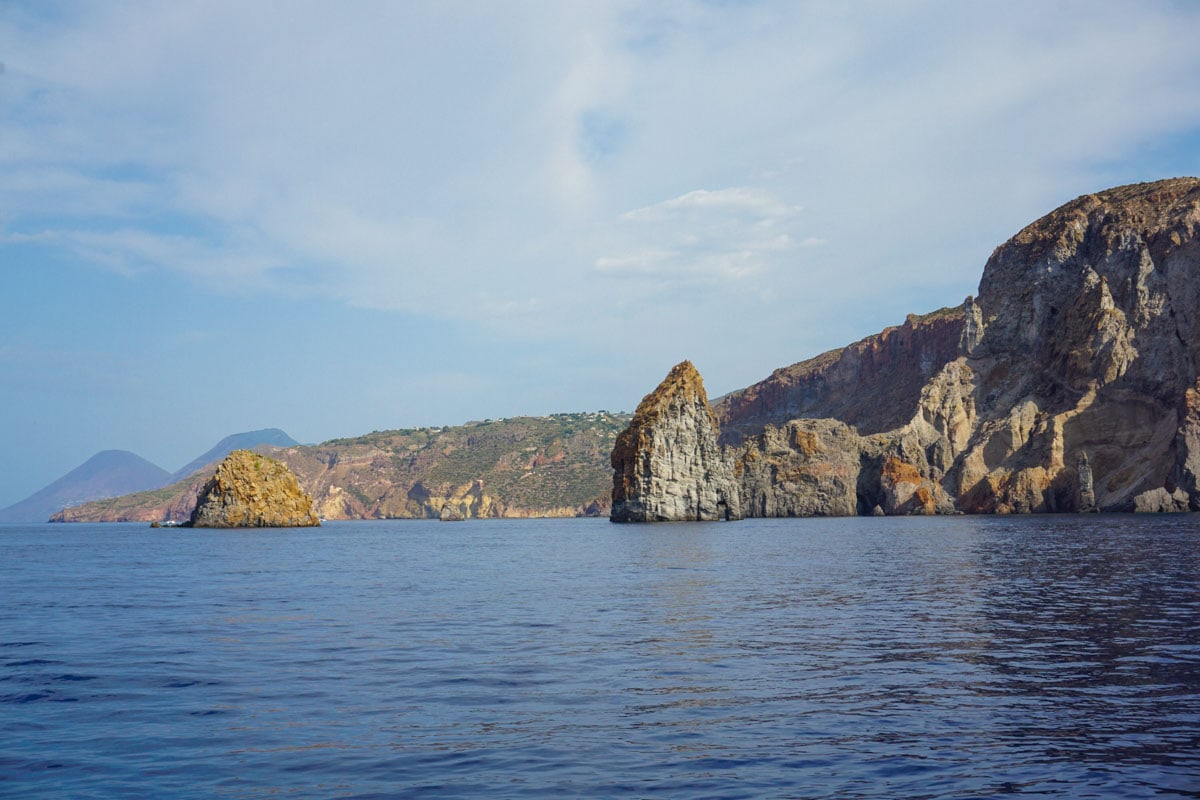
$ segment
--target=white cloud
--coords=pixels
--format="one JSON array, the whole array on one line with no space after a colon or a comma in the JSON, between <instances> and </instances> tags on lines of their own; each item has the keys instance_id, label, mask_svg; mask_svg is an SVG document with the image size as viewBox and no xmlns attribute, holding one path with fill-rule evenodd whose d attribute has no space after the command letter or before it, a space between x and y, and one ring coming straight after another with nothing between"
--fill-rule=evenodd
<instances>
[{"instance_id":1,"label":"white cloud","mask_svg":"<svg viewBox=\"0 0 1200 800\"><path fill-rule=\"evenodd\" d=\"M280 424L281 408L316 432L347 436L377 426L601 406L630 408L681 357L698 362L713 396L761 378L773 369L973 293L986 255L1018 228L1077 194L1129 181L1200 172L1200 7L1194 4L1021 0L1001 4L874 0L851 3L588 0L291 2L14 0L0 11L0 270L7 289L0 360L13 366L14 346L51 339L63 353L122 352L145 337L146 319L113 313L112 305L196 311L144 386L150 393L130 394L126 360L102 362L113 389L106 419L161 450L168 428L223 436L249 412L256 426ZM191 385L190 365L226 335L218 317L253 330L257 318L210 292L241 294L276 319L295 317L293 363L230 362L230 381L252 388L235 404L207 401L198 385L187 412L175 385ZM67 427L40 420L48 408L82 428L97 428L91 354L53 363L49 381L9 375L22 397L2 408L14 443L27 431L57 431L58 445L29 441L30 453L76 453ZM69 287L81 263L132 277L100 275ZM218 341L189 344L182 332L206 330ZM168 274L182 275L198 289L183 296ZM450 376L418 382L444 365Z\"/></svg>"},{"instance_id":2,"label":"white cloud","mask_svg":"<svg viewBox=\"0 0 1200 800\"><path fill-rule=\"evenodd\" d=\"M708 331L705 348L736 358L722 315L737 312L739 337L773 342L759 370L852 338L972 290L989 249L1052 205L1111 182L1147 178L1146 144L1200 128L1200 10L1187 5L863 3L710 4L702 3L366 3L335 10L321 3L291 2L284 13L264 3L180 2L79 5L43 19L33 3L0 23L0 223L8 238L42 236L79 257L122 269L170 269L252 291L295 292L297 272L311 291L353 305L454 318L494 317L504 330L600 343L619 329L626 348L658 337L663 319ZM805 308L809 321L777 336L783 308ZM1194 152L1167 156L1177 171L1200 172Z\"/></svg>"},{"instance_id":3,"label":"white cloud","mask_svg":"<svg viewBox=\"0 0 1200 800\"><path fill-rule=\"evenodd\" d=\"M734 187L718 190L694 190L651 206L642 207L623 213L610 239L619 249L594 259L596 270L607 275L670 279L669 283L684 282L720 283L730 280L740 280L760 275L797 246L792 234L798 229L801 207L783 203L764 191L746 187Z\"/></svg>"},{"instance_id":4,"label":"white cloud","mask_svg":"<svg viewBox=\"0 0 1200 800\"><path fill-rule=\"evenodd\" d=\"M754 214L764 222L794 217L802 210L800 206L785 205L763 191L745 187L736 187L718 190L698 189L655 205L629 211L623 216L627 219L660 218L679 211L698 210L738 214Z\"/></svg>"}]
</instances>

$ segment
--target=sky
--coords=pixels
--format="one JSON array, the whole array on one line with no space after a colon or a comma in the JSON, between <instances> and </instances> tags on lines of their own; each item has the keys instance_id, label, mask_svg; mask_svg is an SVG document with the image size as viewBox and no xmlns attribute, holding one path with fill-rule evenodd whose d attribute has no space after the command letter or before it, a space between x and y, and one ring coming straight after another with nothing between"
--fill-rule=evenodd
<instances>
[{"instance_id":1,"label":"sky","mask_svg":"<svg viewBox=\"0 0 1200 800\"><path fill-rule=\"evenodd\" d=\"M1116 185L1200 172L1200 3L1015 0L1011 2L621 2L327 2L235 0L73 2L0 0L0 503L15 503L104 449L127 449L174 471L230 433L276 426L305 443L387 429L572 411L631 410L684 357L699 366L711 398L750 384L791 364L972 295L990 252L1025 225L1079 195Z\"/></svg>"}]
</instances>

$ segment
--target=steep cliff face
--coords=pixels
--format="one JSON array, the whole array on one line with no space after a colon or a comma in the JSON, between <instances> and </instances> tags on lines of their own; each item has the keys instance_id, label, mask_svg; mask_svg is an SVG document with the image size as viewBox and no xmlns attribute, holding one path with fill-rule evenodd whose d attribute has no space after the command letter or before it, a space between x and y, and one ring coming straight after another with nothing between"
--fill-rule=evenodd
<instances>
[{"instance_id":1,"label":"steep cliff face","mask_svg":"<svg viewBox=\"0 0 1200 800\"><path fill-rule=\"evenodd\" d=\"M202 489L190 521L193 527L239 528L244 527L295 527L320 525L310 497L301 490L296 478L284 464L248 450L236 450L228 455Z\"/></svg>"},{"instance_id":2,"label":"steep cliff face","mask_svg":"<svg viewBox=\"0 0 1200 800\"><path fill-rule=\"evenodd\" d=\"M759 433L766 424L778 426L796 418L831 418L853 426L864 435L896 429L908 421L926 383L948 362L958 357L965 321L962 308L947 308L922 316L910 315L904 323L845 347L775 371L768 379L726 395L714 405L714 413L721 428L722 444L736 444Z\"/></svg>"},{"instance_id":3,"label":"steep cliff face","mask_svg":"<svg viewBox=\"0 0 1200 800\"><path fill-rule=\"evenodd\" d=\"M961 308L916 319L852 346L776 372L765 381L722 399L716 410L728 443L735 444L734 465L747 515L886 513L1011 513L1101 510L1200 511L1200 180L1187 178L1123 187L1081 197L1033 223L995 251L985 267L978 298L968 298Z\"/></svg>"},{"instance_id":4,"label":"steep cliff face","mask_svg":"<svg viewBox=\"0 0 1200 800\"><path fill-rule=\"evenodd\" d=\"M367 518L439 519L447 505L457 509L467 518L606 515L612 477L606 463L614 441L630 416L596 412L473 422L460 426L379 432L352 439L336 440L311 448L290 448L279 453L313 495L326 519Z\"/></svg>"},{"instance_id":5,"label":"steep cliff face","mask_svg":"<svg viewBox=\"0 0 1200 800\"><path fill-rule=\"evenodd\" d=\"M1200 181L1188 178L1128 186L1078 198L1024 229L994 253L984 269L978 302L983 334L965 359L975 373L973 392L976 431L964 448L955 449L957 463L946 483L964 511L1080 511L1091 498L1100 509L1129 510L1152 507L1151 499L1169 495L1177 508L1181 488L1191 509L1200 508L1194 477L1197 458L1192 398L1200 352ZM1093 485L1090 494L1081 483L1078 462L1086 455Z\"/></svg>"},{"instance_id":6,"label":"steep cliff face","mask_svg":"<svg viewBox=\"0 0 1200 800\"><path fill-rule=\"evenodd\" d=\"M614 470L611 520L615 522L643 522L736 519L741 517L740 500L733 478L731 463L723 454L717 441L718 429L699 373L688 360L673 368L661 384L641 401L628 428L618 436L610 458Z\"/></svg>"},{"instance_id":7,"label":"steep cliff face","mask_svg":"<svg viewBox=\"0 0 1200 800\"><path fill-rule=\"evenodd\" d=\"M743 444L733 464L744 515L750 517L844 516L859 513L858 485L861 468L863 439L853 428L838 420L826 419L796 419L778 427L769 424L759 434Z\"/></svg>"}]
</instances>

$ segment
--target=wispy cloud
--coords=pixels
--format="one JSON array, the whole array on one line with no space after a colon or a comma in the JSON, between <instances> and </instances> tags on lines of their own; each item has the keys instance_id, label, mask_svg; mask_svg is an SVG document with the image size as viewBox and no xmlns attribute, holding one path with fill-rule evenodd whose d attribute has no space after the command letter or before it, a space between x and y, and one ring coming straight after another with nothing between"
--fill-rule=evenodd
<instances>
[{"instance_id":1,"label":"wispy cloud","mask_svg":"<svg viewBox=\"0 0 1200 800\"><path fill-rule=\"evenodd\" d=\"M759 223L769 223L794 217L803 209L799 206L783 204L764 191L743 187L736 187L718 190L698 189L655 205L632 210L623 215L627 219L660 219L674 214L692 212L713 212L718 214L749 215L756 217Z\"/></svg>"},{"instance_id":2,"label":"wispy cloud","mask_svg":"<svg viewBox=\"0 0 1200 800\"><path fill-rule=\"evenodd\" d=\"M598 345L619 330L630 348L655 336L661 317L711 329L722 311L736 304L742 335L779 343L765 362L793 359L971 291L989 249L1051 204L1110 183L1151 178L1140 158L1148 143L1200 129L1200 8L1182 4L1073 3L955 4L917 2L744 4L676 3L357 4L336 14L320 3L292 2L286 14L261 4L182 0L173 3L81 4L62 15L17 3L0 23L0 228L9 243L35 241L111 270L176 270L206 285L285 296L305 291L337 303L454 319L488 317L509 334L577 337L580 345ZM808 305L811 331L786 341L775 335L777 308ZM1194 152L1165 159L1183 172L1200 172ZM637 292L654 295L653 313L638 310ZM731 356L717 323L712 346Z\"/></svg>"},{"instance_id":3,"label":"wispy cloud","mask_svg":"<svg viewBox=\"0 0 1200 800\"><path fill-rule=\"evenodd\" d=\"M762 274L772 263L796 248L795 234L799 226L800 207L783 203L766 192L746 187L734 187L717 190L695 190L653 205L635 209L622 214L612 237L622 245L617 251L597 257L593 266L601 273L620 276L644 276L681 282L720 282L743 279Z\"/></svg>"}]
</instances>

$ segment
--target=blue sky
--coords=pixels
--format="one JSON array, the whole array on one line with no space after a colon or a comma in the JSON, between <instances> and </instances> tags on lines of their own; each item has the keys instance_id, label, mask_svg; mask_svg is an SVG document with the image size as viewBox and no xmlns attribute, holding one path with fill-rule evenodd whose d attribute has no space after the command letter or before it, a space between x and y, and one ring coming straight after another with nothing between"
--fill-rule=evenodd
<instances>
[{"instance_id":1,"label":"blue sky","mask_svg":"<svg viewBox=\"0 0 1200 800\"><path fill-rule=\"evenodd\" d=\"M632 409L676 361L692 358L714 396L763 378L773 370L972 294L990 251L1033 219L1080 194L1124 183L1200 172L1200 4L1173 2L712 2L351 2L9 2L0 2L0 416L0 507L19 500L104 448L130 449L172 471L229 433L274 425L307 442L389 428L562 411Z\"/></svg>"}]
</instances>

